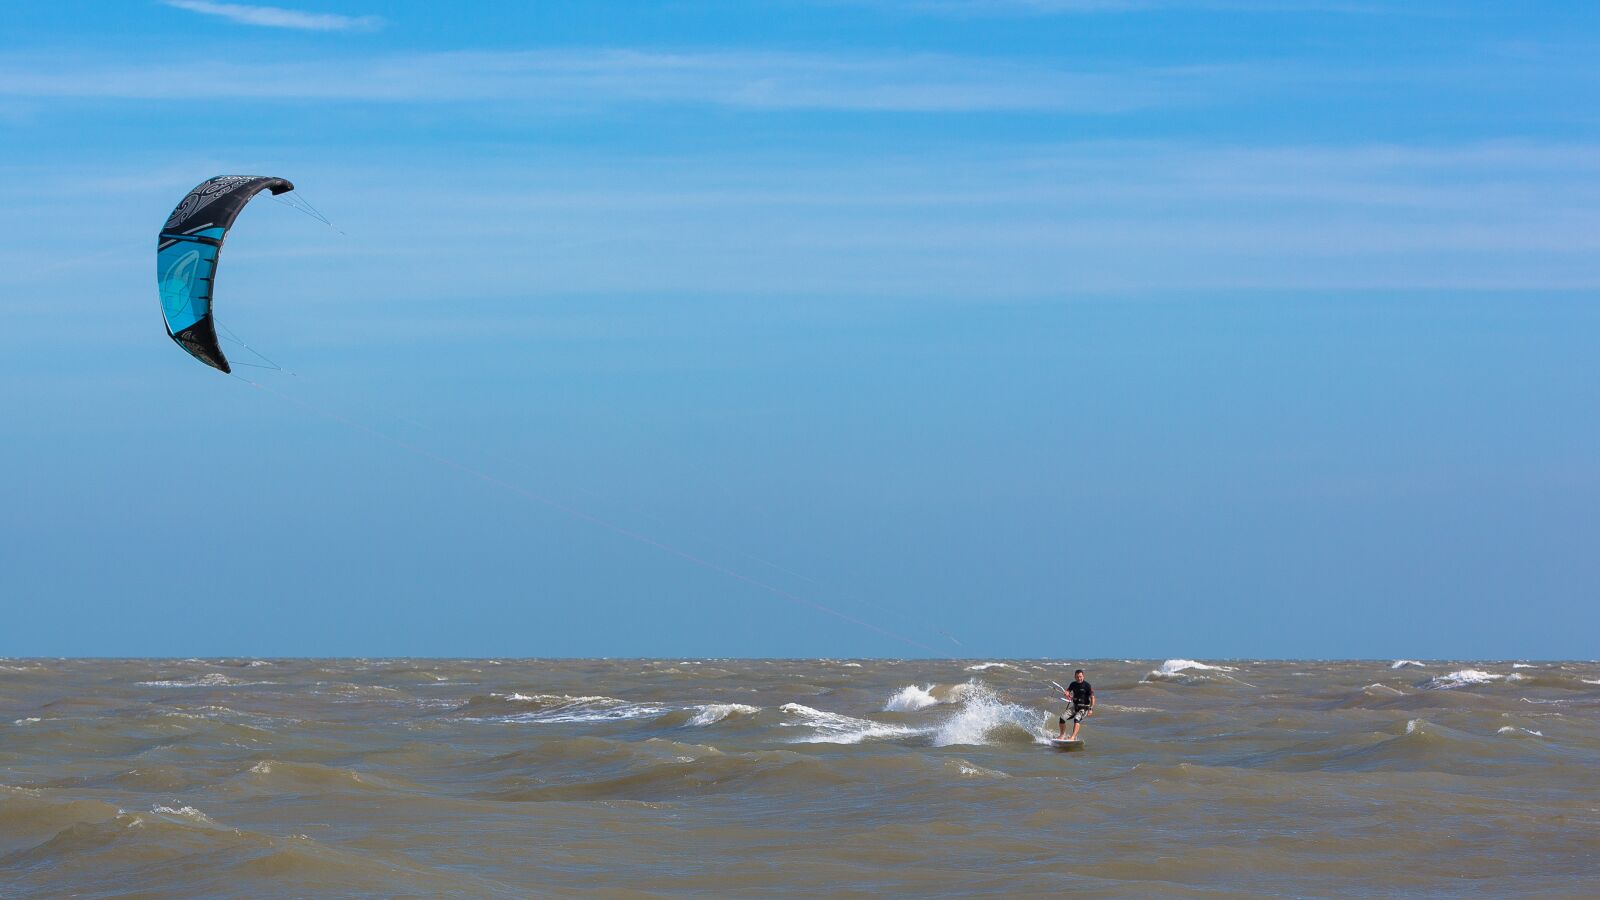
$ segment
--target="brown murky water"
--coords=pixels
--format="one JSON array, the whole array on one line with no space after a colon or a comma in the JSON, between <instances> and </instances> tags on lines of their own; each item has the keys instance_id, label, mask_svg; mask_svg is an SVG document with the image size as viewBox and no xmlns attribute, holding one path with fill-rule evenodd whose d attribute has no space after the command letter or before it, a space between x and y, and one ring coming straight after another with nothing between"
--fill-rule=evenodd
<instances>
[{"instance_id":1,"label":"brown murky water","mask_svg":"<svg viewBox=\"0 0 1600 900\"><path fill-rule=\"evenodd\" d=\"M943 894L1240 895L1594 896L1600 883L1600 663L1438 663L1109 661L1086 664L1102 705L1085 729L1085 752L1056 753L1042 742L1056 715L1047 680L1066 681L1074 664L1033 661L425 660L0 660L0 896L390 896Z\"/></svg>"}]
</instances>

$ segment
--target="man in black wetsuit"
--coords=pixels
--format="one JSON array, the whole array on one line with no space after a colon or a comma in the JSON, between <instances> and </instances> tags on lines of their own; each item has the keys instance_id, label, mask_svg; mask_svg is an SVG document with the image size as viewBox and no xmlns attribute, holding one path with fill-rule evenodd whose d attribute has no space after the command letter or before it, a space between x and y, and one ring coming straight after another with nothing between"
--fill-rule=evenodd
<instances>
[{"instance_id":1,"label":"man in black wetsuit","mask_svg":"<svg viewBox=\"0 0 1600 900\"><path fill-rule=\"evenodd\" d=\"M1071 710L1060 718L1060 739L1076 740L1083 719L1093 714L1095 699L1093 688L1086 680L1084 671L1080 669L1075 672L1074 681L1066 687L1063 697L1071 702ZM1066 734L1066 724L1070 716L1073 723L1073 730L1069 739Z\"/></svg>"}]
</instances>

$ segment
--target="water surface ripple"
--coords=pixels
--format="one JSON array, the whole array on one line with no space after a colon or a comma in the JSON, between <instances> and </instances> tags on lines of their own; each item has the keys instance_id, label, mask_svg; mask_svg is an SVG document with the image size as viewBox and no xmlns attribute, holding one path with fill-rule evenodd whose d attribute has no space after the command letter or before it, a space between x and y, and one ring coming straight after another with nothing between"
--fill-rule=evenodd
<instances>
[{"instance_id":1,"label":"water surface ripple","mask_svg":"<svg viewBox=\"0 0 1600 900\"><path fill-rule=\"evenodd\" d=\"M1074 664L1032 660L76 660L0 659L0 893L10 898L139 894L245 897L326 895L503 897L613 895L1032 894L1071 891L1088 896L1398 896L1592 896L1600 866L1600 663L1510 661L1374 662L1119 660L1085 663L1102 705L1085 729L1085 752L1055 753L1043 741L1058 711L1047 682L1069 680Z\"/></svg>"}]
</instances>

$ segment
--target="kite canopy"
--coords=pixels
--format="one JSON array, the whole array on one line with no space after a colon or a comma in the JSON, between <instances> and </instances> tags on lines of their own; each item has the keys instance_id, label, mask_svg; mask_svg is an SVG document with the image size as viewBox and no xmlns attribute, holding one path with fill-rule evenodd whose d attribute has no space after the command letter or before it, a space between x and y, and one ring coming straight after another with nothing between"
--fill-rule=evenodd
<instances>
[{"instance_id":1,"label":"kite canopy","mask_svg":"<svg viewBox=\"0 0 1600 900\"><path fill-rule=\"evenodd\" d=\"M250 199L264 189L275 195L295 189L293 183L277 177L228 175L210 178L192 189L177 206L158 235L157 276L162 312L169 336L196 359L225 373L232 371L219 346L211 310L212 294L218 256L227 230Z\"/></svg>"}]
</instances>

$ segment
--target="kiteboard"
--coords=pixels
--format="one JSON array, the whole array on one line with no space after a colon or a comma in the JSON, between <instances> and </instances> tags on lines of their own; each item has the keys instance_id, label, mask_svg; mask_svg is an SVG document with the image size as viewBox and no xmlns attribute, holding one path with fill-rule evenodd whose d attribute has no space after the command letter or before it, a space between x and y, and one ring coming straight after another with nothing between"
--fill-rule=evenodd
<instances>
[{"instance_id":1,"label":"kiteboard","mask_svg":"<svg viewBox=\"0 0 1600 900\"><path fill-rule=\"evenodd\" d=\"M1053 747L1059 750L1066 751L1076 751L1084 749L1084 743L1082 739L1075 739L1053 738L1049 741Z\"/></svg>"}]
</instances>

